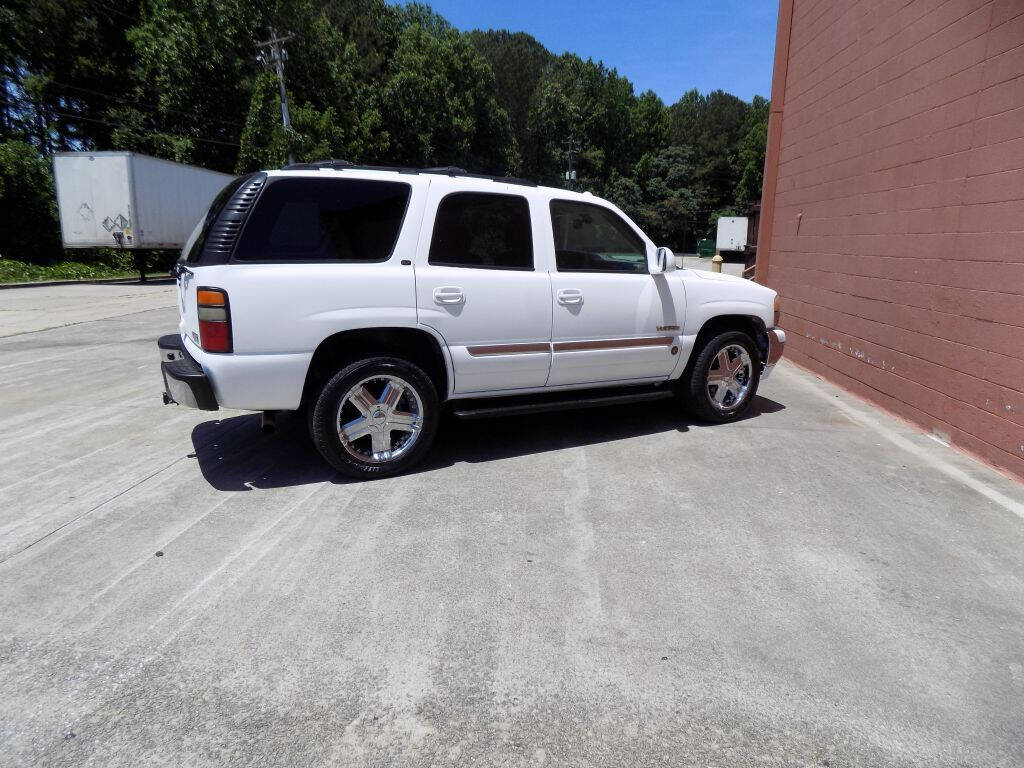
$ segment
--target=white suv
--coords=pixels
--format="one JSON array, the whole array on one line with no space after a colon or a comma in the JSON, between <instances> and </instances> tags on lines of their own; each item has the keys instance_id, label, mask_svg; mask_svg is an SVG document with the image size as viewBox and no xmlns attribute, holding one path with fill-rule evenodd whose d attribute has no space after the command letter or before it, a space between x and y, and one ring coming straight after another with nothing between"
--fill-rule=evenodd
<instances>
[{"instance_id":1,"label":"white suv","mask_svg":"<svg viewBox=\"0 0 1024 768\"><path fill-rule=\"evenodd\" d=\"M313 440L327 461L349 476L368 477L402 472L423 458L435 436L442 406L465 418L678 397L702 420L735 420L748 409L759 384L782 354L785 334L774 326L777 293L753 282L718 274L676 269L672 252L655 246L621 210L599 198L509 178L477 176L456 168L414 169L359 167L333 160L242 176L222 191L184 249L176 269L180 309L179 333L159 339L166 401L214 411L219 407L264 411L264 426L272 430L274 412L306 410Z\"/></svg>"}]
</instances>

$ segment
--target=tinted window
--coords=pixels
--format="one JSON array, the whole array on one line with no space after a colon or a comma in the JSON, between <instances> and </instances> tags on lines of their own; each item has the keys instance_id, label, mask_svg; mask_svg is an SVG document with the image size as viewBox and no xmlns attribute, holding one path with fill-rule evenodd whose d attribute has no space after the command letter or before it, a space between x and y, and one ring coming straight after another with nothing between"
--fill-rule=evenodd
<instances>
[{"instance_id":1,"label":"tinted window","mask_svg":"<svg viewBox=\"0 0 1024 768\"><path fill-rule=\"evenodd\" d=\"M241 176L228 183L217 195L211 204L203 221L200 225L199 233L185 256L185 260L189 263L194 263L198 261L215 220L233 193L247 180L253 176Z\"/></svg>"},{"instance_id":2,"label":"tinted window","mask_svg":"<svg viewBox=\"0 0 1024 768\"><path fill-rule=\"evenodd\" d=\"M522 196L479 193L452 193L442 200L437 211L428 261L434 265L500 269L514 269L529 270L533 268L532 234L528 202Z\"/></svg>"},{"instance_id":3,"label":"tinted window","mask_svg":"<svg viewBox=\"0 0 1024 768\"><path fill-rule=\"evenodd\" d=\"M244 230L235 258L247 261L318 261L373 262L389 259L396 243L410 193L410 186L404 183L349 179L323 179L294 178L275 180L266 187Z\"/></svg>"},{"instance_id":4,"label":"tinted window","mask_svg":"<svg viewBox=\"0 0 1024 768\"><path fill-rule=\"evenodd\" d=\"M564 200L552 200L550 204L557 267L558 271L648 273L648 268L645 243L621 217L601 206Z\"/></svg>"}]
</instances>

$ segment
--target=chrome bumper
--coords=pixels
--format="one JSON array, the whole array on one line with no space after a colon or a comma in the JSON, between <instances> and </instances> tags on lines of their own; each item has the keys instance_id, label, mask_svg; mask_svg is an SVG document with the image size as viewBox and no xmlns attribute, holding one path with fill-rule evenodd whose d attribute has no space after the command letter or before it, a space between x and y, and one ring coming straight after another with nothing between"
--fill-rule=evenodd
<instances>
[{"instance_id":1,"label":"chrome bumper","mask_svg":"<svg viewBox=\"0 0 1024 768\"><path fill-rule=\"evenodd\" d=\"M772 328L767 330L768 342L768 354L761 375L762 381L769 376L776 364L783 355L786 338L785 332L781 329L777 328Z\"/></svg>"}]
</instances>

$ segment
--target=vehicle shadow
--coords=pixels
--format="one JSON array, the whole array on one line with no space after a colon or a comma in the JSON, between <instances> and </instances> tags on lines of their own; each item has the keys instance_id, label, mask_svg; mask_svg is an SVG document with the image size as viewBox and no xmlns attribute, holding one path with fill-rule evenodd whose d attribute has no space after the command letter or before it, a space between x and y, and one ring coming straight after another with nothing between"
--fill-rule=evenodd
<instances>
[{"instance_id":1,"label":"vehicle shadow","mask_svg":"<svg viewBox=\"0 0 1024 768\"><path fill-rule=\"evenodd\" d=\"M682 432L710 426L693 420L679 408L666 408L664 401L631 405L464 421L445 414L434 446L423 463L410 472L417 473L432 471L459 463L478 463L669 432ZM193 454L206 481L217 490L236 491L284 487L331 481L340 483L353 482L335 472L321 457L309 440L305 418L300 414L280 414L276 433L268 437L259 431L260 416L254 413L203 422L192 431ZM785 405L758 395L743 421L784 410Z\"/></svg>"}]
</instances>

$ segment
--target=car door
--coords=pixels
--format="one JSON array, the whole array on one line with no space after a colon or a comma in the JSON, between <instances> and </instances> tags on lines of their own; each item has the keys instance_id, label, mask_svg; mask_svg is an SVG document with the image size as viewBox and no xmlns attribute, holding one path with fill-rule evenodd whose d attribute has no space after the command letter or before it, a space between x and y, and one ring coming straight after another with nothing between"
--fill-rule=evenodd
<instances>
[{"instance_id":1,"label":"car door","mask_svg":"<svg viewBox=\"0 0 1024 768\"><path fill-rule=\"evenodd\" d=\"M487 182L470 188L443 178L432 181L417 254L416 283L418 321L441 334L451 354L455 394L487 393L544 387L550 367L551 304L550 279L546 269L535 270L535 245L530 200L512 186Z\"/></svg>"},{"instance_id":2,"label":"car door","mask_svg":"<svg viewBox=\"0 0 1024 768\"><path fill-rule=\"evenodd\" d=\"M649 250L654 250L617 211L604 205L569 199L551 199L549 208L555 270L551 274L553 307L552 328L553 356L548 386L663 379L669 376L678 359L684 297L682 284L672 273L652 275L649 269Z\"/></svg>"}]
</instances>

